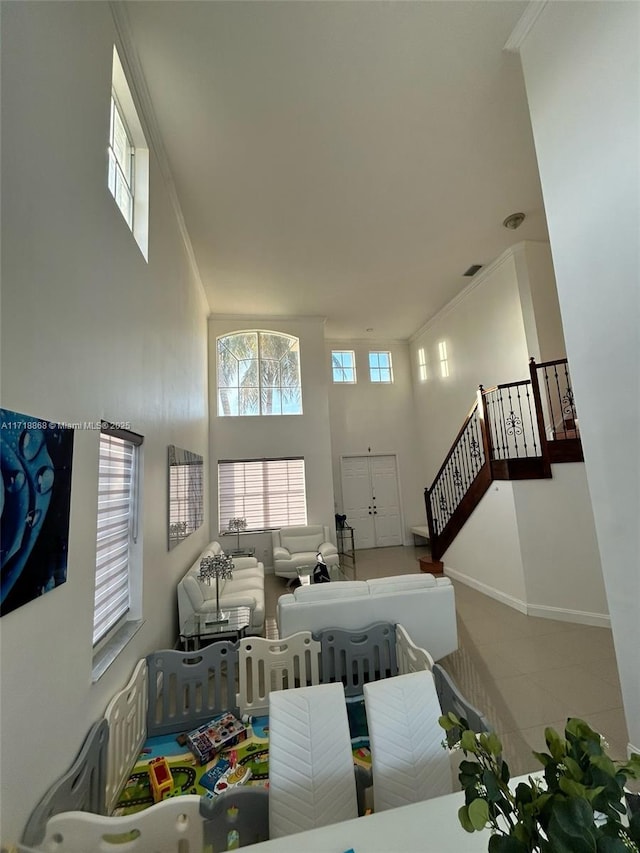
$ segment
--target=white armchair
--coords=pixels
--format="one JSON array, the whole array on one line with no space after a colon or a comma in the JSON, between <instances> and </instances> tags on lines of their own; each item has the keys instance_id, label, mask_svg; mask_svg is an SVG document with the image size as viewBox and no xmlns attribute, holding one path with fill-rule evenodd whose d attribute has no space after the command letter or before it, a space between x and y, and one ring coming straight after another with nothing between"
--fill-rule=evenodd
<instances>
[{"instance_id":1,"label":"white armchair","mask_svg":"<svg viewBox=\"0 0 640 853\"><path fill-rule=\"evenodd\" d=\"M326 565L330 568L339 564L339 556L336 546L330 541L328 525L307 525L303 526L288 527L272 531L274 567L276 575L290 579L298 577L298 569L306 566L313 567L317 561L316 556L319 552L322 556Z\"/></svg>"}]
</instances>

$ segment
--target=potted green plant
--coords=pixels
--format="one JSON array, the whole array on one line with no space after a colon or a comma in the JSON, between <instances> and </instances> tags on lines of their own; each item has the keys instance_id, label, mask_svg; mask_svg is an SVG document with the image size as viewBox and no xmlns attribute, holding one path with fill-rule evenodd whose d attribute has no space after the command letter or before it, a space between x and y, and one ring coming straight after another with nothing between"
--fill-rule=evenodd
<instances>
[{"instance_id":1,"label":"potted green plant","mask_svg":"<svg viewBox=\"0 0 640 853\"><path fill-rule=\"evenodd\" d=\"M563 739L553 728L544 729L548 752L533 753L542 766L541 771L516 784L512 783L500 740L495 733L476 734L469 729L465 721L450 713L439 719L450 740L451 733L460 733L456 746L466 754L459 767L459 779L465 794L465 803L457 813L462 827L469 832L491 828L488 853L640 853L640 812L628 817L624 787L629 778L640 779L640 755L634 755L626 762L614 762L605 752L606 745L601 736L579 718L568 718Z\"/></svg>"}]
</instances>

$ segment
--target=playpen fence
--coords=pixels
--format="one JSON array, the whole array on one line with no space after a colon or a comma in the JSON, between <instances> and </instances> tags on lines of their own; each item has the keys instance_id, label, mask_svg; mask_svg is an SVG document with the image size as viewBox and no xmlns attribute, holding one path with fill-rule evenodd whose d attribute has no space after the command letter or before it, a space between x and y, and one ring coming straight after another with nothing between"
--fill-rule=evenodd
<instances>
[{"instance_id":1,"label":"playpen fence","mask_svg":"<svg viewBox=\"0 0 640 853\"><path fill-rule=\"evenodd\" d=\"M193 807L187 804L200 798L189 795L167 800L123 819L107 817L137 760L144 740L155 735L190 731L227 709L239 716L267 714L270 691L323 683L324 679L341 681L351 696L368 681L431 668L433 662L429 653L415 645L401 625L378 623L356 632L329 628L315 635L304 631L276 641L253 637L241 639L238 643L218 642L196 652L165 650L150 654L137 664L127 685L112 698L102 719L92 726L82 747L68 771L54 783L32 812L22 837L23 853L50 851L61 853L121 850L142 853L152 848L139 839L156 838L147 824L161 813L165 834L162 850L168 853L201 853L190 836ZM101 836L100 846L74 847L76 830L83 840L92 820ZM124 848L121 834L117 849L107 837L111 827L128 827L132 837ZM66 840L65 844L41 846L52 825L57 827ZM67 824L62 822L63 813L74 813Z\"/></svg>"}]
</instances>

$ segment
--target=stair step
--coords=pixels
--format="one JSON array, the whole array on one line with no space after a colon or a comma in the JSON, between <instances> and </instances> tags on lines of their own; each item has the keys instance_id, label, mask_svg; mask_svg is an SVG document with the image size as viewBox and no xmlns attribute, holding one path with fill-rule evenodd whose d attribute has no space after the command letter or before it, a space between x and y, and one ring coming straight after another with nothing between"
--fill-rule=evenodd
<instances>
[{"instance_id":1,"label":"stair step","mask_svg":"<svg viewBox=\"0 0 640 853\"><path fill-rule=\"evenodd\" d=\"M443 575L444 565L442 561L434 561L429 557L421 557L419 560L420 571L423 572L435 575Z\"/></svg>"}]
</instances>

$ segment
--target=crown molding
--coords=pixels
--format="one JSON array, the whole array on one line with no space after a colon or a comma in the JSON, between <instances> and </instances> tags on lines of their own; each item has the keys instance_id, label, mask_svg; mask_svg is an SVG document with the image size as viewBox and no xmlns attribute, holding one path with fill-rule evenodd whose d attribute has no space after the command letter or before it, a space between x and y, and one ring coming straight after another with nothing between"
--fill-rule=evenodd
<instances>
[{"instance_id":1,"label":"crown molding","mask_svg":"<svg viewBox=\"0 0 640 853\"><path fill-rule=\"evenodd\" d=\"M409 339L381 337L373 336L369 338L350 337L346 338L327 337L325 341L328 345L339 344L363 344L368 346L389 345L408 346Z\"/></svg>"},{"instance_id":2,"label":"crown molding","mask_svg":"<svg viewBox=\"0 0 640 853\"><path fill-rule=\"evenodd\" d=\"M527 243L540 243L544 241L520 241L510 247L489 264L485 266L473 276L471 282L438 312L431 317L415 332L409 338L409 342L414 342L433 326L453 310L472 292L490 276L504 263L522 252Z\"/></svg>"},{"instance_id":3,"label":"crown molding","mask_svg":"<svg viewBox=\"0 0 640 853\"><path fill-rule=\"evenodd\" d=\"M315 315L265 315L249 313L239 314L230 314L210 313L208 319L213 322L236 322L238 321L255 323L270 322L307 322L325 325L327 320L327 316Z\"/></svg>"},{"instance_id":4,"label":"crown molding","mask_svg":"<svg viewBox=\"0 0 640 853\"><path fill-rule=\"evenodd\" d=\"M507 52L519 53L522 45L540 15L550 0L531 0L504 45L503 50Z\"/></svg>"},{"instance_id":5,"label":"crown molding","mask_svg":"<svg viewBox=\"0 0 640 853\"><path fill-rule=\"evenodd\" d=\"M210 307L177 193L173 177L153 106L142 65L134 41L125 3L110 0L109 4L116 31L120 57L140 121L148 143L156 158L175 217L191 270L197 284L205 307L210 312Z\"/></svg>"}]
</instances>

